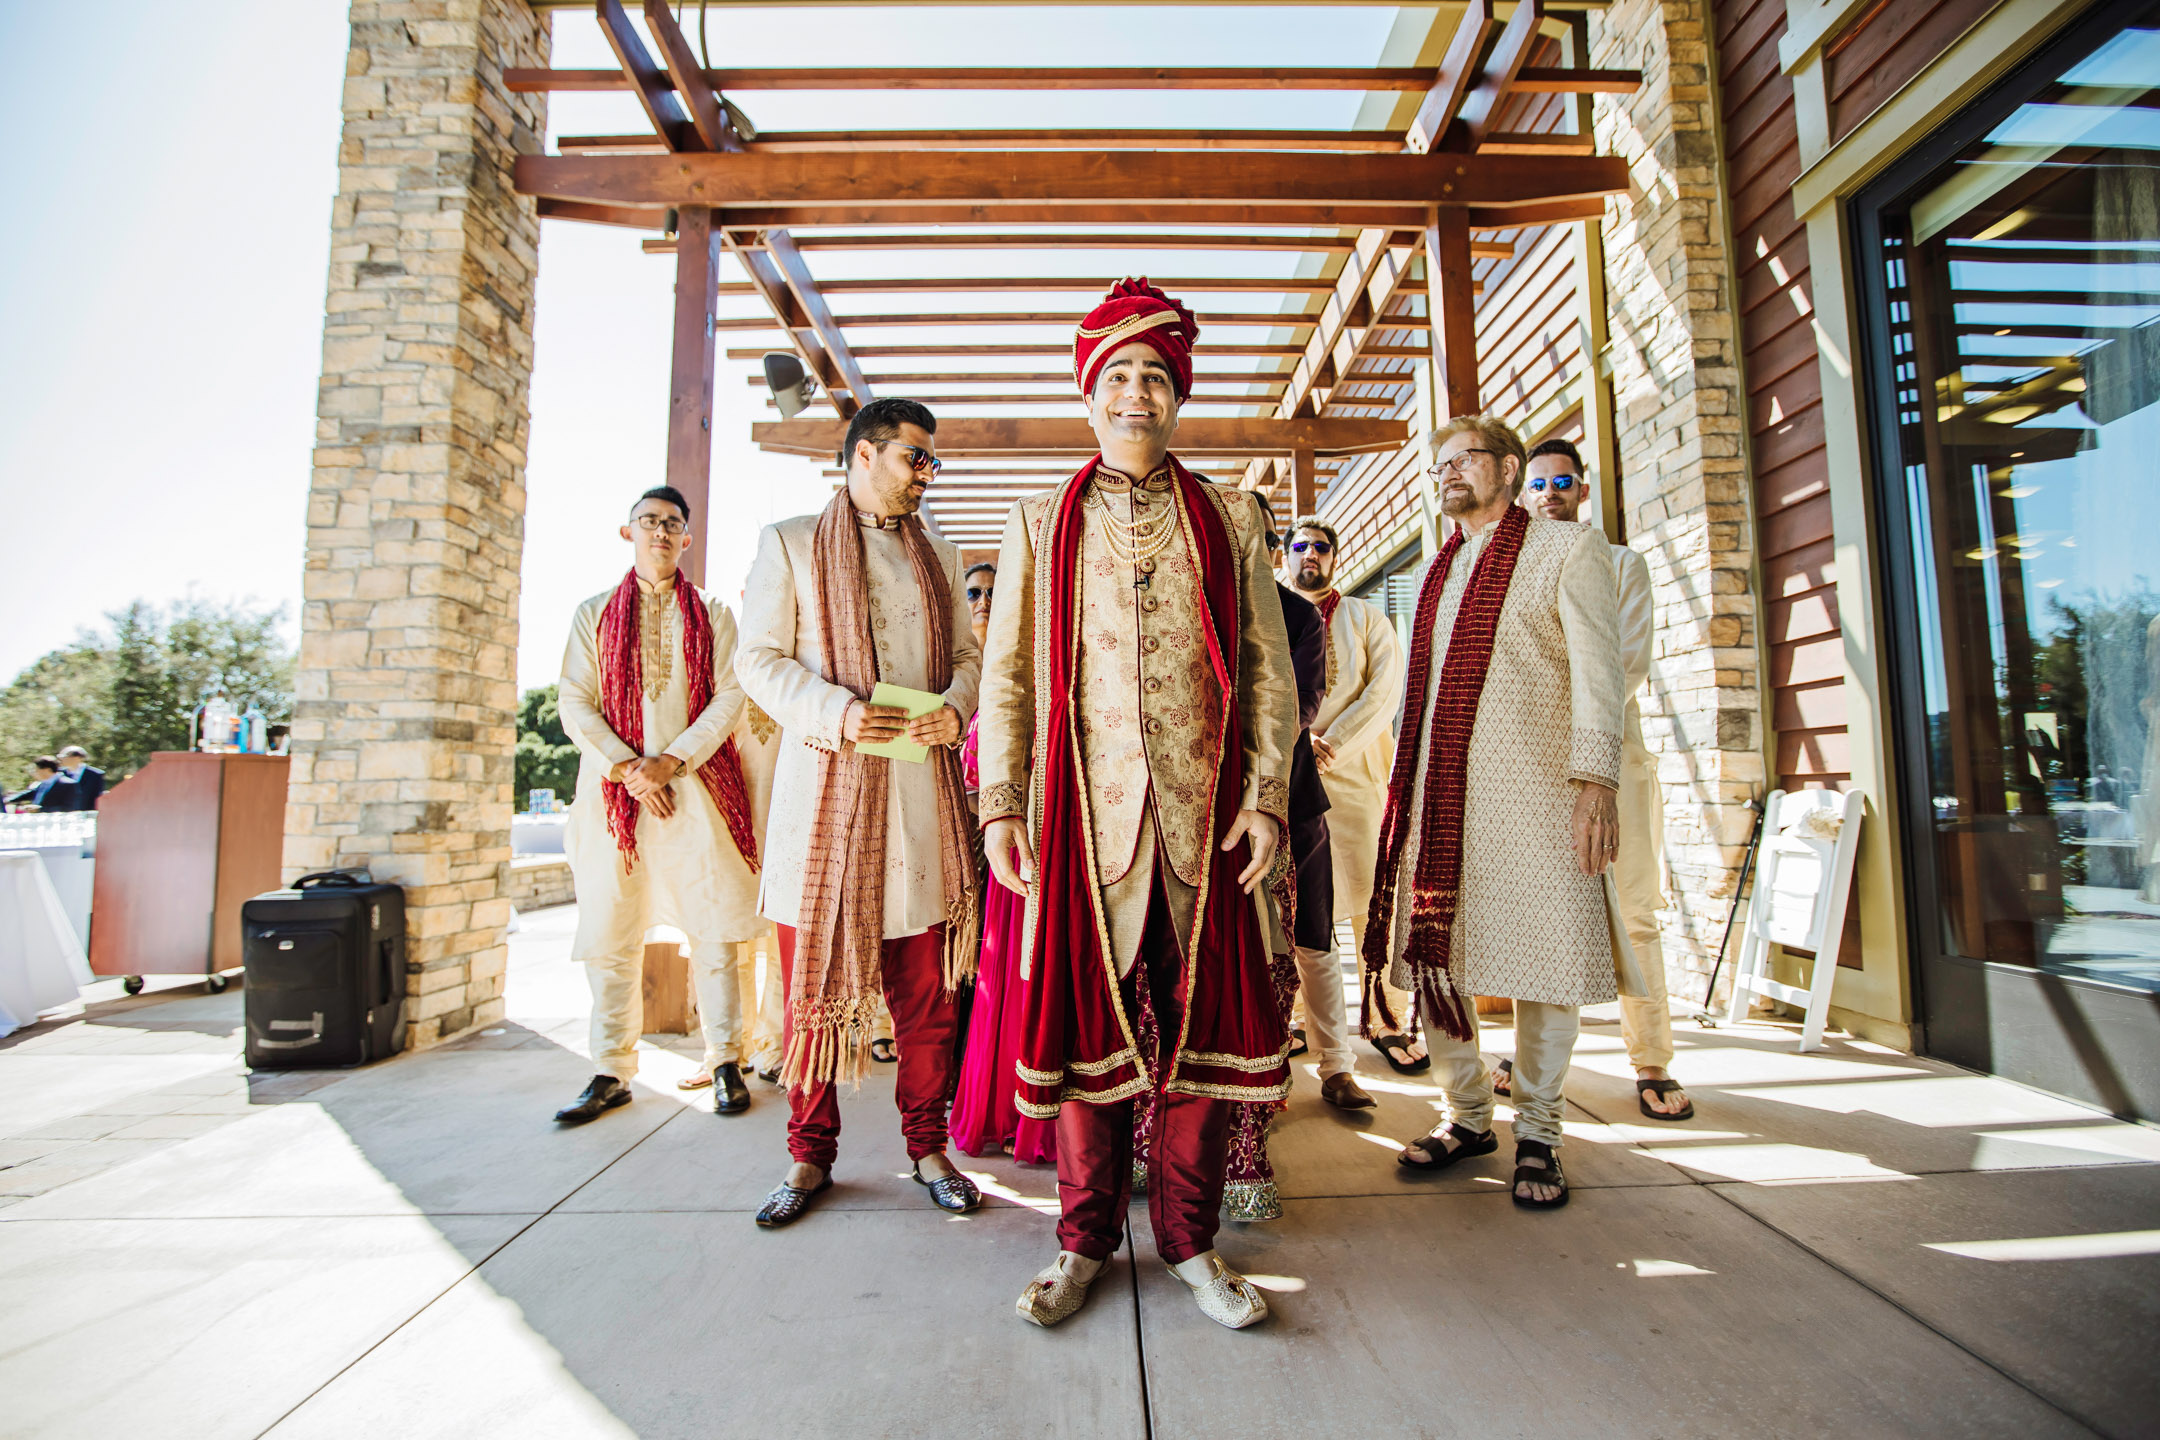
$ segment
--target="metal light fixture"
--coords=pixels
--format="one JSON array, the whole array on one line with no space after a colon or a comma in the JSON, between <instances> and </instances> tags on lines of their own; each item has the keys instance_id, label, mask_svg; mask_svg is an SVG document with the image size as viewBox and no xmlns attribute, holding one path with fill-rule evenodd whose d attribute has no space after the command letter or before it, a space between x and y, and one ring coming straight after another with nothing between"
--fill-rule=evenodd
<instances>
[{"instance_id":1,"label":"metal light fixture","mask_svg":"<svg viewBox=\"0 0 2160 1440\"><path fill-rule=\"evenodd\" d=\"M809 405L817 390L817 381L808 374L799 357L791 352L769 352L762 357L763 374L783 419L792 419Z\"/></svg>"}]
</instances>

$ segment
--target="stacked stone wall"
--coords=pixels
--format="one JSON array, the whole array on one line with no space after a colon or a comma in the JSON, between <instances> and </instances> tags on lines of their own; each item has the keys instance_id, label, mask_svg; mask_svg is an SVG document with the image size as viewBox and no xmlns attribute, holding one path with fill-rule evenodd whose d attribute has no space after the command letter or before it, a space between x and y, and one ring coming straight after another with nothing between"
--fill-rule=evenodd
<instances>
[{"instance_id":1,"label":"stacked stone wall","mask_svg":"<svg viewBox=\"0 0 2160 1440\"><path fill-rule=\"evenodd\" d=\"M1663 798L1668 907L1661 915L1669 985L1678 997L1699 996L1731 905L1752 817L1743 805L1761 792L1764 771L1754 564L1737 328L1710 55L1710 13L1704 0L1620 0L1590 22L1590 66L1642 69L1645 83L1635 95L1597 97L1598 151L1627 159L1633 181L1630 195L1609 202L1602 229L1609 306L1609 347L1626 540L1648 559L1655 586L1657 633L1653 668L1641 700L1646 741L1657 758Z\"/></svg>"},{"instance_id":2,"label":"stacked stone wall","mask_svg":"<svg viewBox=\"0 0 2160 1440\"><path fill-rule=\"evenodd\" d=\"M358 865L407 888L410 1042L422 1047L501 1016L516 714L515 665L538 227L534 204L511 189L512 157L540 148L546 97L508 93L501 70L549 63L547 25L521 0L354 0L311 488L285 860L288 873Z\"/></svg>"}]
</instances>

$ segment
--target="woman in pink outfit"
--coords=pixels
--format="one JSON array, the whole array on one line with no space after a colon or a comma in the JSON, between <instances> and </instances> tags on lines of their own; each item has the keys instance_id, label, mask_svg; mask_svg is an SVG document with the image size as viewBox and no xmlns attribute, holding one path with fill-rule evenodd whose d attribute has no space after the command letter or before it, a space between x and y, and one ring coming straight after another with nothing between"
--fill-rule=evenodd
<instances>
[{"instance_id":1,"label":"woman in pink outfit","mask_svg":"<svg viewBox=\"0 0 2160 1440\"><path fill-rule=\"evenodd\" d=\"M1016 1160L1031 1164L1055 1164L1055 1124L1021 1117L1014 1103L1016 1083L1014 1065L1019 1050L1021 1018L1018 968L1025 900L986 876L983 909L984 934L967 1039L955 1098L948 1121L952 1143L965 1154L978 1157L1010 1149ZM994 567L982 563L966 572L967 596L979 641L987 628L995 575ZM976 722L971 722L962 752L964 776L971 796L978 784Z\"/></svg>"}]
</instances>

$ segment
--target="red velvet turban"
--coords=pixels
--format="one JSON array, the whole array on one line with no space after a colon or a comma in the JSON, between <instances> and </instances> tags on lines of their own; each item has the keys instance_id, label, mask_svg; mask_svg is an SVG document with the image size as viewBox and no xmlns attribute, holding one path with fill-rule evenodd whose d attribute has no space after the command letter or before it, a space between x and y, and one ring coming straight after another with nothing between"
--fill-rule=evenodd
<instances>
[{"instance_id":1,"label":"red velvet turban","mask_svg":"<svg viewBox=\"0 0 2160 1440\"><path fill-rule=\"evenodd\" d=\"M1141 277L1121 280L1108 293L1104 300L1083 318L1075 338L1075 376L1083 395L1090 394L1102 367L1113 353L1132 341L1143 343L1158 352L1168 367L1180 402L1189 397L1192 386L1192 351L1199 327L1192 311Z\"/></svg>"}]
</instances>

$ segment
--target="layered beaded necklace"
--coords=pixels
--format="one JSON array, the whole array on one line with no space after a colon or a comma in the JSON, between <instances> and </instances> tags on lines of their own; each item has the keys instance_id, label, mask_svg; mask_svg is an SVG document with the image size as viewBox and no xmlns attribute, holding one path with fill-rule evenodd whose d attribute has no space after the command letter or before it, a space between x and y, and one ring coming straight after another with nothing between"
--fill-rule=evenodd
<instances>
[{"instance_id":1,"label":"layered beaded necklace","mask_svg":"<svg viewBox=\"0 0 2160 1440\"><path fill-rule=\"evenodd\" d=\"M1095 509L1102 542L1113 559L1122 564L1136 566L1161 554L1176 537L1178 515L1175 499L1143 515L1140 497L1135 494L1130 520L1114 516L1104 497L1110 493L1169 491L1171 475L1163 470L1137 484L1118 474L1098 469L1084 502Z\"/></svg>"}]
</instances>

